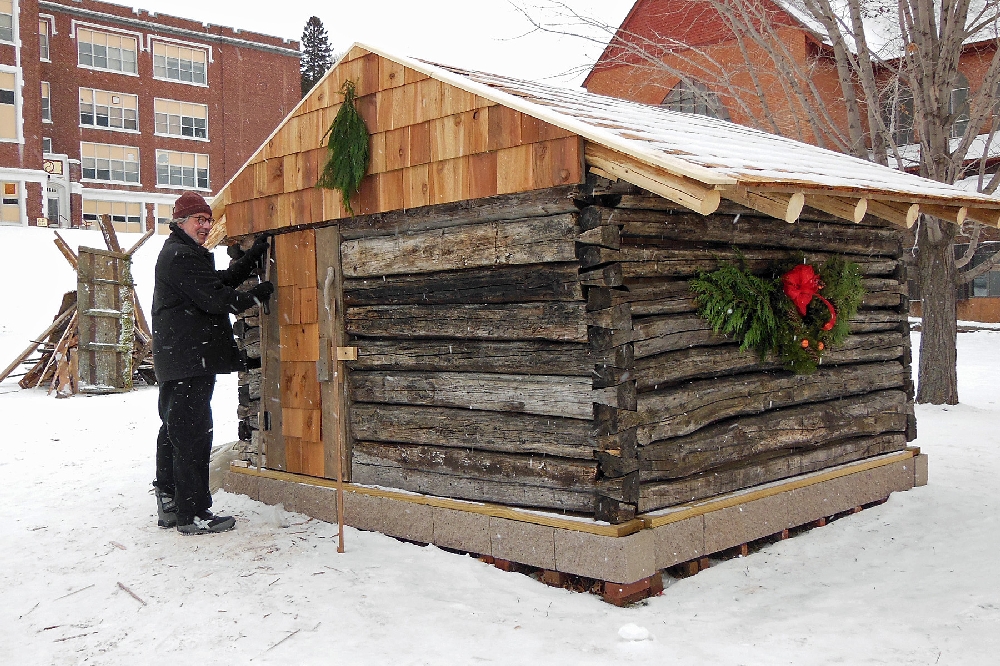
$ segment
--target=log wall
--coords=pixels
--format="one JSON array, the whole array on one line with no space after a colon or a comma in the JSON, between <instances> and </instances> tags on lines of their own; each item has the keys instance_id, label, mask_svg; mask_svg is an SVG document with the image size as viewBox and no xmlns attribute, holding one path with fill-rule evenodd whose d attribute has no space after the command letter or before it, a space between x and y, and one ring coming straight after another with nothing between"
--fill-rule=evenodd
<instances>
[{"instance_id":1,"label":"log wall","mask_svg":"<svg viewBox=\"0 0 1000 666\"><path fill-rule=\"evenodd\" d=\"M627 370L635 380L636 408L599 408L596 427L603 452L601 485L610 513L645 512L899 449L915 437L905 274L900 232L869 217L856 225L808 208L793 226L734 205L724 205L714 214L704 218L639 190L596 179L590 183L592 196L580 214L581 229L587 236L605 238L604 244L580 248L582 270L599 273L606 284L588 289L588 307L629 311L633 365ZM716 335L698 315L686 281L735 256L737 247L751 269L764 270L770 262L800 251L813 264L837 253L861 265L867 293L858 315L851 322L852 336L841 346L828 352L815 375L797 376L783 370L773 358L762 362L753 352L739 352L735 343Z\"/></svg>"},{"instance_id":2,"label":"log wall","mask_svg":"<svg viewBox=\"0 0 1000 666\"><path fill-rule=\"evenodd\" d=\"M595 387L595 367L614 353L590 346L586 292L579 275L578 248L581 242L574 187L483 200L473 205L436 206L414 212L354 218L341 226L346 331L360 352L349 373L352 481L459 498L592 514L598 471L592 427L595 400L618 404L616 387Z\"/></svg>"}]
</instances>

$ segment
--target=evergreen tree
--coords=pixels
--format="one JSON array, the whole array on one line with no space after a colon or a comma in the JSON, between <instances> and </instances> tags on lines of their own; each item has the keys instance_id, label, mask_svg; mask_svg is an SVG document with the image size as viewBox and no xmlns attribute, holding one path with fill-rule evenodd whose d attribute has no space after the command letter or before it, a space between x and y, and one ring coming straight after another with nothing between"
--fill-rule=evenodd
<instances>
[{"instance_id":1,"label":"evergreen tree","mask_svg":"<svg viewBox=\"0 0 1000 666\"><path fill-rule=\"evenodd\" d=\"M327 33L321 20L315 16L311 16L308 20L304 28L301 41L302 55L300 66L301 78L301 89L303 97L308 93L332 65L332 52Z\"/></svg>"}]
</instances>

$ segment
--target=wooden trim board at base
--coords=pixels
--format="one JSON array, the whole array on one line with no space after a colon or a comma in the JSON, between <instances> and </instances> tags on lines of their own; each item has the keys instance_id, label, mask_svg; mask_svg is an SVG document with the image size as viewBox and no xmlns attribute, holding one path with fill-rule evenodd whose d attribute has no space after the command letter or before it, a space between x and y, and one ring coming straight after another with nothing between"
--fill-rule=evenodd
<instances>
[{"instance_id":1,"label":"wooden trim board at base","mask_svg":"<svg viewBox=\"0 0 1000 666\"><path fill-rule=\"evenodd\" d=\"M757 489L737 491L708 500L660 511L617 525L607 525L584 519L572 519L494 504L470 502L353 484L344 484L345 492L387 498L416 504L479 514L561 529L611 537L624 537L645 529L649 529L746 503L901 461L919 455L919 449L911 448L904 451L885 455L769 484ZM230 472L334 489L337 483L332 480L266 469L260 470L233 465Z\"/></svg>"},{"instance_id":2,"label":"wooden trim board at base","mask_svg":"<svg viewBox=\"0 0 1000 666\"><path fill-rule=\"evenodd\" d=\"M471 502L411 493L348 483L344 485L344 492L385 498L422 505L473 513L550 527L584 532L602 536L623 537L646 528L641 520L637 519L618 525L601 524L587 519L576 520L493 504ZM336 488L336 482L332 480L265 469L259 470L247 467L232 466L230 472L328 488Z\"/></svg>"}]
</instances>

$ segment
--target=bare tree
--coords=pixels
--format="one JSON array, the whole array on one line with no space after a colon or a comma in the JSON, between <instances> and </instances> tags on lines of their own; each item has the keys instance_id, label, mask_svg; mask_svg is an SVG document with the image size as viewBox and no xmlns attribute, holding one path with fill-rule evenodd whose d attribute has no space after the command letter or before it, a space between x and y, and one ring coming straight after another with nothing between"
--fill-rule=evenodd
<instances>
[{"instance_id":1,"label":"bare tree","mask_svg":"<svg viewBox=\"0 0 1000 666\"><path fill-rule=\"evenodd\" d=\"M632 77L648 81L680 81L688 90L707 85L732 110L735 121L898 168L916 169L924 177L949 183L971 178L979 191L993 193L1000 184L1000 171L990 172L991 146L999 126L1000 52L997 44L1000 0L804 0L685 0L645 4L647 11L667 12L662 21L646 21L641 30L625 31L578 12L567 3L554 0L540 7L518 7L535 29L607 44L600 66L627 65ZM918 222L915 245L917 276L923 303L917 401L938 404L958 403L956 364L956 288L1000 264L1000 252L971 270L966 269L980 239L980 223L970 220L961 227L926 214ZM970 49L981 49L988 64L976 89L970 90L959 70L960 58ZM796 49L787 34L806 29L806 50ZM968 237L969 250L956 262L954 246L958 236ZM657 23L671 26L669 35L648 27ZM836 81L837 95L822 86L822 81ZM718 36L706 39L705 27L714 25Z\"/></svg>"}]
</instances>

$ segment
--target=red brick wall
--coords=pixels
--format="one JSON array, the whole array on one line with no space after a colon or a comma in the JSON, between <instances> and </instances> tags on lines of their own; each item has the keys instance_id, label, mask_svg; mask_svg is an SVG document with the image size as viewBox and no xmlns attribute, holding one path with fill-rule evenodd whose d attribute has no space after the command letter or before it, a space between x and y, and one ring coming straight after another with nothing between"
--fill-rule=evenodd
<instances>
[{"instance_id":1,"label":"red brick wall","mask_svg":"<svg viewBox=\"0 0 1000 666\"><path fill-rule=\"evenodd\" d=\"M45 9L55 16L57 34L51 40L51 63L41 63L41 79L52 83L53 125L45 125L44 132L53 139L53 152L68 154L73 159L80 159L80 141L132 146L139 149L141 186L86 182L86 188L163 192L180 191L156 187L156 149L209 154L211 191L217 192L250 156L299 100L299 61L294 57L170 32L149 30L140 27ZM143 42L137 56L138 77L114 72L97 71L77 66L77 44L70 34L73 19L138 32ZM141 50L149 45L147 33L212 47L212 61L208 63L208 87L154 79L152 50ZM79 123L79 87L139 95L139 134L83 127ZM155 136L154 97L208 105L209 116L208 129L209 142L182 138ZM131 8L86 0L79 2L63 0L70 9L76 7L198 31L207 35L223 35L297 50L297 43L284 43L281 39L214 26L205 27L199 22L143 12L134 13ZM37 54L37 34L32 51Z\"/></svg>"},{"instance_id":2,"label":"red brick wall","mask_svg":"<svg viewBox=\"0 0 1000 666\"><path fill-rule=\"evenodd\" d=\"M21 59L23 86L21 91L23 120L22 124L25 142L23 146L16 143L0 142L0 165L11 168L38 169L42 168L41 135L39 130L41 123L41 106L39 68L39 50L37 30L37 20L38 8L37 0L20 0L20 23ZM11 66L16 66L16 54L14 45L0 44L0 63ZM33 216L29 208L29 219L34 219L37 213Z\"/></svg>"}]
</instances>

